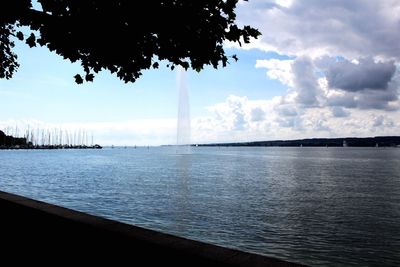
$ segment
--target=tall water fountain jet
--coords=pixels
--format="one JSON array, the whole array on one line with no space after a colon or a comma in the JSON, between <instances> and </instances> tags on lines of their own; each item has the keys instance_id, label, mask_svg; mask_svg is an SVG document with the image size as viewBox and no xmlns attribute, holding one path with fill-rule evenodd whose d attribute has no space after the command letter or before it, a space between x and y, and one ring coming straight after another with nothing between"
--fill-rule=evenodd
<instances>
[{"instance_id":1,"label":"tall water fountain jet","mask_svg":"<svg viewBox=\"0 0 400 267\"><path fill-rule=\"evenodd\" d=\"M186 72L183 68L179 68L178 73L177 79L179 96L178 110L177 131L177 153L182 154L189 154L191 151L190 147L191 141L191 135L190 112L189 97L186 79Z\"/></svg>"}]
</instances>

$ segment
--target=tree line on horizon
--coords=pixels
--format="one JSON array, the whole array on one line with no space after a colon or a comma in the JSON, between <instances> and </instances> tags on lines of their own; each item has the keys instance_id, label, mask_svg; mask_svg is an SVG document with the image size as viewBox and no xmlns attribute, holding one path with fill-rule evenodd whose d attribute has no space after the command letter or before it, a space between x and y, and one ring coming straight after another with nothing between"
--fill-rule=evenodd
<instances>
[{"instance_id":1,"label":"tree line on horizon","mask_svg":"<svg viewBox=\"0 0 400 267\"><path fill-rule=\"evenodd\" d=\"M198 144L195 146L209 146L244 147L248 146L255 147L257 146L262 147L326 147L395 147L400 147L400 136L378 136L376 137L357 137L335 138L312 138L308 139L286 140L263 141L245 142L217 143L205 144Z\"/></svg>"},{"instance_id":2,"label":"tree line on horizon","mask_svg":"<svg viewBox=\"0 0 400 267\"><path fill-rule=\"evenodd\" d=\"M6 135L3 131L0 130L0 147L11 147L20 146L24 146L27 144L26 139L27 138L21 137L14 137L10 135Z\"/></svg>"}]
</instances>

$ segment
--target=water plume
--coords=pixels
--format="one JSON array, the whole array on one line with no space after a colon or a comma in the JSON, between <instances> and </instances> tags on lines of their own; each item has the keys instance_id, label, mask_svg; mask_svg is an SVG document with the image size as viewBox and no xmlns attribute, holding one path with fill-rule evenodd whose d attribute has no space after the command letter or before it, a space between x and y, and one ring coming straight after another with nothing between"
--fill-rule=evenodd
<instances>
[{"instance_id":1,"label":"water plume","mask_svg":"<svg viewBox=\"0 0 400 267\"><path fill-rule=\"evenodd\" d=\"M178 94L179 94L178 107L177 132L177 153L182 154L189 154L191 151L190 147L191 141L191 131L190 114L189 95L187 85L186 76L186 72L183 68L179 68L177 76Z\"/></svg>"}]
</instances>

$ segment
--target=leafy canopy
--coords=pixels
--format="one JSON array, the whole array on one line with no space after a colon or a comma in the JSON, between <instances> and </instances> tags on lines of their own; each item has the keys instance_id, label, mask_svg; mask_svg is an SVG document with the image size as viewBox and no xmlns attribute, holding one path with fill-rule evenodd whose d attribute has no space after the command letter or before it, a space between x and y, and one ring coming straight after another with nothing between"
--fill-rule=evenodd
<instances>
[{"instance_id":1,"label":"leafy canopy","mask_svg":"<svg viewBox=\"0 0 400 267\"><path fill-rule=\"evenodd\" d=\"M13 50L15 38L25 42L31 47L38 45L45 46L50 50L73 62L80 61L85 75L75 75L75 82L92 81L95 74L104 69L116 74L124 82L134 82L145 69L158 68L161 60L169 61L167 67L181 66L186 69L190 68L199 71L206 65L211 65L216 68L221 65L225 67L229 60L223 48L223 41L241 42L248 43L251 37L257 38L260 34L257 30L249 26L239 27L235 22L235 10L238 0L85 0L38 0L42 10L32 8L32 0L5 0L0 11L0 78L11 79L18 67L17 57ZM19 29L23 26L28 26L33 31L26 37ZM238 60L234 54L233 59Z\"/></svg>"}]
</instances>

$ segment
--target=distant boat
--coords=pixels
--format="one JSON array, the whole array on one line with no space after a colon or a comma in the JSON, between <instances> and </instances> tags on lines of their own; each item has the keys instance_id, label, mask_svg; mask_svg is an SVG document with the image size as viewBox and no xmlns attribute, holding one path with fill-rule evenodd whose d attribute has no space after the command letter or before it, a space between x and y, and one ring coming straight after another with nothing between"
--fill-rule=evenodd
<instances>
[{"instance_id":1,"label":"distant boat","mask_svg":"<svg viewBox=\"0 0 400 267\"><path fill-rule=\"evenodd\" d=\"M345 147L349 146L348 145L346 141L344 139L343 141L343 145L341 146Z\"/></svg>"}]
</instances>

